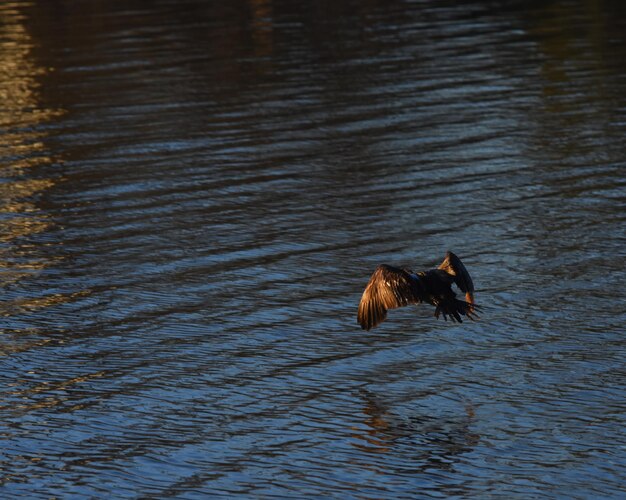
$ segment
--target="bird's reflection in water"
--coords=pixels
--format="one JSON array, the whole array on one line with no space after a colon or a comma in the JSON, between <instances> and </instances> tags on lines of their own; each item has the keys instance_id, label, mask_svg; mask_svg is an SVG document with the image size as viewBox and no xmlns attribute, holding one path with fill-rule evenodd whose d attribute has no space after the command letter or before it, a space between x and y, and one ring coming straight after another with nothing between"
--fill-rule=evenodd
<instances>
[{"instance_id":1,"label":"bird's reflection in water","mask_svg":"<svg viewBox=\"0 0 626 500\"><path fill-rule=\"evenodd\" d=\"M368 390L362 390L358 392L364 403L363 413L365 427L354 428L354 446L360 450L375 454L394 454L411 455L411 460L418 468L425 469L436 468L451 470L462 454L469 452L478 444L481 436L471 431L475 418L474 406L469 402L464 402L457 415L443 416L445 417L422 414L418 411L406 417L395 414L380 397Z\"/></svg>"}]
</instances>

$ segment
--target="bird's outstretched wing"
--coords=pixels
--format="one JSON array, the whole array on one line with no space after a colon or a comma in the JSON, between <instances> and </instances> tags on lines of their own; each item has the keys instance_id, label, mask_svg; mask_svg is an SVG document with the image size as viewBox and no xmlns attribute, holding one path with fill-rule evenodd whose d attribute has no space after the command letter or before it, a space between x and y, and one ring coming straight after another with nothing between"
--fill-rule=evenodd
<instances>
[{"instance_id":1,"label":"bird's outstretched wing","mask_svg":"<svg viewBox=\"0 0 626 500\"><path fill-rule=\"evenodd\" d=\"M465 298L468 303L474 304L474 287L472 279L459 257L452 252L448 251L445 258L438 268L439 269L443 270L452 276L454 281L461 291L465 293Z\"/></svg>"},{"instance_id":2,"label":"bird's outstretched wing","mask_svg":"<svg viewBox=\"0 0 626 500\"><path fill-rule=\"evenodd\" d=\"M419 280L404 270L383 264L379 266L372 275L359 303L357 319L363 329L369 330L384 321L387 315L387 310L421 302L419 291Z\"/></svg>"}]
</instances>

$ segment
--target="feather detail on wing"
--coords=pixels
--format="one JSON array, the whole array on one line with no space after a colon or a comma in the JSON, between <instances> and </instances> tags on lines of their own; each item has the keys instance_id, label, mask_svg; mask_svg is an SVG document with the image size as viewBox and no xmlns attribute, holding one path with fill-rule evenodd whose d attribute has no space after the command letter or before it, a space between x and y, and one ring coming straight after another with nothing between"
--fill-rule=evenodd
<instances>
[{"instance_id":1,"label":"feather detail on wing","mask_svg":"<svg viewBox=\"0 0 626 500\"><path fill-rule=\"evenodd\" d=\"M448 251L445 258L438 268L439 269L443 270L452 276L455 283L461 291L465 293L465 298L468 303L474 304L474 287L472 279L459 257L452 252Z\"/></svg>"},{"instance_id":2,"label":"feather detail on wing","mask_svg":"<svg viewBox=\"0 0 626 500\"><path fill-rule=\"evenodd\" d=\"M419 291L419 279L415 276L404 270L383 264L378 267L371 277L359 303L357 319L363 329L368 330L380 324L387 317L387 310L421 302Z\"/></svg>"}]
</instances>

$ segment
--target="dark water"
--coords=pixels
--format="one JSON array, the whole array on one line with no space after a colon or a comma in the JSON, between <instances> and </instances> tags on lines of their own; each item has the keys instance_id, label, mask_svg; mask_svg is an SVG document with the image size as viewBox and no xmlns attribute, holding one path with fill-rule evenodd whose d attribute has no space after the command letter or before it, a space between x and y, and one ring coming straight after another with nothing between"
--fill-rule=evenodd
<instances>
[{"instance_id":1,"label":"dark water","mask_svg":"<svg viewBox=\"0 0 626 500\"><path fill-rule=\"evenodd\" d=\"M504 2L380 1L121 1L20 0L0 4L0 258L2 283L0 353L1 497L6 498L205 498L209 497L358 498L624 498L626 477L626 305L622 296L626 273L626 9L621 1ZM381 262L421 269L437 264L448 247L460 254L473 276L484 312L481 322L457 325L434 320L431 306L394 311L382 326L366 334L356 326L356 306L370 273Z\"/></svg>"}]
</instances>

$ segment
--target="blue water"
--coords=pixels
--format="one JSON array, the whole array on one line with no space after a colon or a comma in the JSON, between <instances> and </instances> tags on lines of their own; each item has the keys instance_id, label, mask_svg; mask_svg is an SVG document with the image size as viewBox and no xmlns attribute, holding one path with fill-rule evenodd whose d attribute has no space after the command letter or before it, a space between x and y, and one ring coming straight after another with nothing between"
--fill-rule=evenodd
<instances>
[{"instance_id":1,"label":"blue water","mask_svg":"<svg viewBox=\"0 0 626 500\"><path fill-rule=\"evenodd\" d=\"M2 284L0 339L0 495L4 498L623 498L626 479L625 261L626 197L626 13L620 1L491 2L389 1L292 2L263 0L225 2L193 0L17 1L0 5L0 277ZM474 280L482 320L458 325L436 320L428 305L391 311L387 322L367 333L356 324L356 307L369 276L380 262L420 270L439 264L448 248L460 255Z\"/></svg>"}]
</instances>

